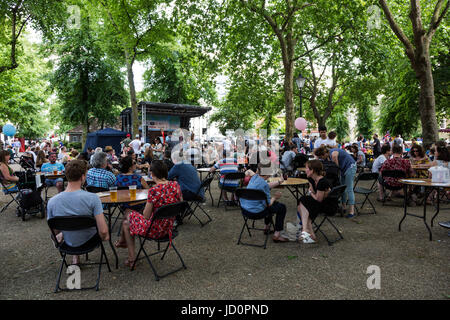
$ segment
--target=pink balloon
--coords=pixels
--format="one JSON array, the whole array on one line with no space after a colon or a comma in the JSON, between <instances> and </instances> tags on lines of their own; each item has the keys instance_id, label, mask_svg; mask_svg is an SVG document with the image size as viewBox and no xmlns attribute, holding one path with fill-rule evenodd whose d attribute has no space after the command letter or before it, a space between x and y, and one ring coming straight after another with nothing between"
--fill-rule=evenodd
<instances>
[{"instance_id":1,"label":"pink balloon","mask_svg":"<svg viewBox=\"0 0 450 320\"><path fill-rule=\"evenodd\" d=\"M302 131L306 129L307 127L307 123L305 119L303 118L297 118L295 121L295 126L298 130Z\"/></svg>"}]
</instances>

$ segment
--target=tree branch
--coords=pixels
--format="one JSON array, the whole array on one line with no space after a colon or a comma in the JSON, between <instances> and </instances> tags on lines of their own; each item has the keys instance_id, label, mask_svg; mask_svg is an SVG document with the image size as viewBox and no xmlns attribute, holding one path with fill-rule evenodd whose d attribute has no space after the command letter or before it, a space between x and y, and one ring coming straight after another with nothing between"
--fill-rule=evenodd
<instances>
[{"instance_id":1,"label":"tree branch","mask_svg":"<svg viewBox=\"0 0 450 320\"><path fill-rule=\"evenodd\" d=\"M448 11L450 6L450 0L447 0L446 6L445 7L441 14L439 16L439 13L441 10L443 3L446 0L439 0L435 7L435 8L429 28L427 34L428 41L430 41L444 17Z\"/></svg>"},{"instance_id":2,"label":"tree branch","mask_svg":"<svg viewBox=\"0 0 450 320\"><path fill-rule=\"evenodd\" d=\"M401 42L402 42L406 49L406 53L410 60L414 62L414 48L409 40L401 29L396 22L395 19L390 11L390 10L387 5L385 0L379 0L379 2L384 13L388 21L390 26L394 33Z\"/></svg>"}]
</instances>

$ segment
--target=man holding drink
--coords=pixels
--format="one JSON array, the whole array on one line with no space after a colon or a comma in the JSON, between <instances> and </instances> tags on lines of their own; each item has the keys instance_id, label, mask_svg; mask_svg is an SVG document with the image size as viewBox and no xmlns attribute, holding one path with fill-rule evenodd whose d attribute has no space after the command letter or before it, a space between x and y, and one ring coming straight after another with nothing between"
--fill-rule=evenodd
<instances>
[{"instance_id":1,"label":"man holding drink","mask_svg":"<svg viewBox=\"0 0 450 320\"><path fill-rule=\"evenodd\" d=\"M44 163L41 167L41 172L43 173L56 175L60 172L63 173L65 169L63 164L59 163L56 162L57 157L56 153L50 153L49 156L49 161L48 163ZM59 178L49 179L45 178L45 184L48 186L56 186L58 193L62 192L64 186L63 182L63 178Z\"/></svg>"}]
</instances>

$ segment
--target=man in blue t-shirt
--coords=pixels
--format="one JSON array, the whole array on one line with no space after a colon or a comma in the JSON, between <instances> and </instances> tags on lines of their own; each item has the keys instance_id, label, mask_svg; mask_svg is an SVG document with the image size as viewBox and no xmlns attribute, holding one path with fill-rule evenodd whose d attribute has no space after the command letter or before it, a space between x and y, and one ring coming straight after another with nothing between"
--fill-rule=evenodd
<instances>
[{"instance_id":1,"label":"man in blue t-shirt","mask_svg":"<svg viewBox=\"0 0 450 320\"><path fill-rule=\"evenodd\" d=\"M183 200L189 201L197 199L197 193L201 185L201 182L198 175L196 168L188 162L182 161L173 166L170 170L168 174L168 179L172 180L176 179L180 186L183 196ZM204 196L204 190L202 189L199 194L202 199Z\"/></svg>"},{"instance_id":2,"label":"man in blue t-shirt","mask_svg":"<svg viewBox=\"0 0 450 320\"><path fill-rule=\"evenodd\" d=\"M270 177L267 171L270 171L271 167L270 163L266 164L259 163L257 174L250 170L247 170L246 175L251 176L247 189L254 189L261 190L267 195L267 202L262 200L252 200L240 199L240 204L244 215L254 218L265 218L265 233L269 231L269 223L273 214L275 214L275 227L273 239L274 242L286 242L290 240L282 235L280 232L284 229L284 221L286 213L286 206L283 204L277 201L281 196L281 192L275 193L274 197L271 197L270 192L270 188L278 187L284 182L283 177L280 177L279 181L268 183L266 180Z\"/></svg>"},{"instance_id":3,"label":"man in blue t-shirt","mask_svg":"<svg viewBox=\"0 0 450 320\"><path fill-rule=\"evenodd\" d=\"M98 195L81 190L81 186L85 183L87 171L87 166L85 162L80 160L73 160L67 164L66 171L66 175L68 182L66 190L51 198L48 203L47 210L47 220L55 217L78 216L84 216L89 215L95 217L98 231L98 235L104 241L109 241L109 236L108 227L104 218L102 204ZM82 245L90 240L97 235L97 231L95 227L76 231L65 231L61 233L57 230L54 230L56 237L55 241L60 242L64 240L70 247L77 247ZM73 256L72 264L79 264L79 256Z\"/></svg>"},{"instance_id":4,"label":"man in blue t-shirt","mask_svg":"<svg viewBox=\"0 0 450 320\"><path fill-rule=\"evenodd\" d=\"M63 173L65 169L63 164L59 163L56 162L57 157L56 153L50 153L49 156L49 162L47 163L42 164L41 168L41 172L45 173L52 174L56 171ZM62 192L63 190L63 178L57 178L55 179L45 179L45 184L48 186L56 186L58 193Z\"/></svg>"}]
</instances>

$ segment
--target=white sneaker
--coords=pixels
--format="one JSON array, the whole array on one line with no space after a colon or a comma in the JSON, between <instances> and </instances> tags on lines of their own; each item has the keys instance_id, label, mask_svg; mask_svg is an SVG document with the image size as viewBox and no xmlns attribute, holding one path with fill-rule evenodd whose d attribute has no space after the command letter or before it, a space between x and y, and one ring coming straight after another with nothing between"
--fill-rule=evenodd
<instances>
[{"instance_id":1,"label":"white sneaker","mask_svg":"<svg viewBox=\"0 0 450 320\"><path fill-rule=\"evenodd\" d=\"M301 234L301 238L303 242L303 243L307 244L311 244L316 242L316 241L312 239L310 234L308 233L303 231Z\"/></svg>"}]
</instances>

